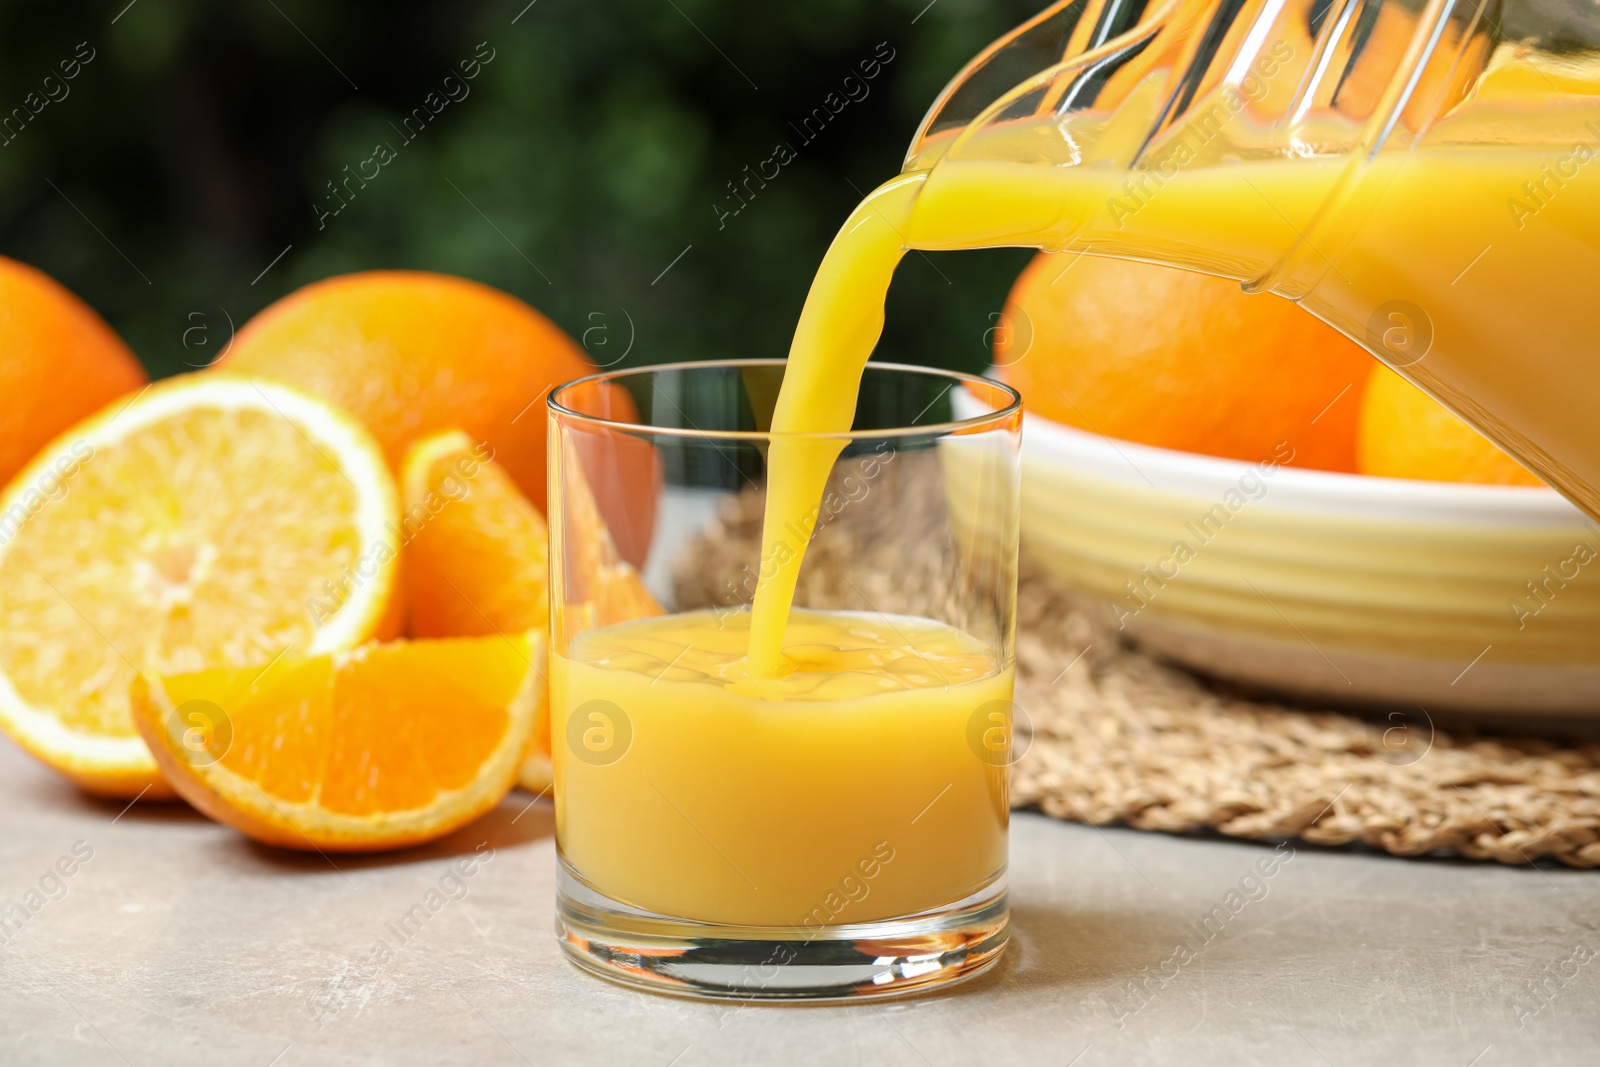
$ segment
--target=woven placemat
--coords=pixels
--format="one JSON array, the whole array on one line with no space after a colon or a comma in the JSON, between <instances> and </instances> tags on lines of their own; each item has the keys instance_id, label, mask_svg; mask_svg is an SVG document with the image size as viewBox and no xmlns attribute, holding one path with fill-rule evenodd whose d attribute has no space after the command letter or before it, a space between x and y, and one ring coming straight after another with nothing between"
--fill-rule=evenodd
<instances>
[{"instance_id":1,"label":"woven placemat","mask_svg":"<svg viewBox=\"0 0 1600 1067\"><path fill-rule=\"evenodd\" d=\"M1019 581L1018 703L1032 718L1033 741L1014 770L1013 806L1036 807L1057 818L1175 832L1205 828L1244 838L1295 836L1316 844L1335 845L1358 841L1404 857L1439 852L1520 865L1546 856L1576 867L1600 867L1600 743L1563 743L1527 738L1457 736L1435 727L1424 715L1369 720L1345 714L1307 711L1225 694L1199 678L1127 646L1057 579L1025 561Z\"/></svg>"},{"instance_id":2,"label":"woven placemat","mask_svg":"<svg viewBox=\"0 0 1600 1067\"><path fill-rule=\"evenodd\" d=\"M1024 548L1018 579L1018 759L1012 777L1012 804L1066 820L1178 833L1207 829L1241 838L1296 837L1322 846L1360 842L1402 857L1438 853L1524 865L1545 856L1575 867L1600 867L1600 743L1459 735L1438 728L1424 716L1375 718L1299 709L1235 694L1125 644L1086 600L1028 558ZM944 516L910 514L924 506L907 497L903 506L860 509L846 522L823 523L809 551L798 592L807 604L831 604L848 584L848 597L836 605L941 617L944 582L938 561L920 557L916 547ZM749 492L728 500L720 516L684 554L674 577L679 608L747 602L751 561L757 558L763 496ZM903 459L877 489L915 469Z\"/></svg>"}]
</instances>

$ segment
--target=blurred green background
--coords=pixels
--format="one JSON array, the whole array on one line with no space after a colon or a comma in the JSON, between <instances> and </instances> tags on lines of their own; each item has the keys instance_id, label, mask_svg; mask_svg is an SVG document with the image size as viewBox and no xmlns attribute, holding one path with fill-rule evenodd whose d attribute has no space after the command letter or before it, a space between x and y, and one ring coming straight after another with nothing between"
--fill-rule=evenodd
<instances>
[{"instance_id":1,"label":"blurred green background","mask_svg":"<svg viewBox=\"0 0 1600 1067\"><path fill-rule=\"evenodd\" d=\"M943 84L982 46L1041 7L1043 0L868 0L541 0L506 3L273 0L132 0L70 5L37 1L0 3L0 114L25 109L0 135L0 253L39 266L91 302L123 335L157 376L207 363L250 315L289 290L335 273L376 268L426 269L466 275L516 294L555 319L606 365L784 353L812 273L833 233L861 195L896 171L921 116ZM971 370L985 366L991 321L1028 253L1001 251L908 256L895 281L881 357ZM741 206L728 189L771 158L782 143L796 156ZM798 129L832 94L837 113ZM869 82L859 65L891 55ZM68 82L60 63L90 57ZM459 64L488 57L469 81ZM388 162L373 160L380 142L394 153Z\"/></svg>"}]
</instances>

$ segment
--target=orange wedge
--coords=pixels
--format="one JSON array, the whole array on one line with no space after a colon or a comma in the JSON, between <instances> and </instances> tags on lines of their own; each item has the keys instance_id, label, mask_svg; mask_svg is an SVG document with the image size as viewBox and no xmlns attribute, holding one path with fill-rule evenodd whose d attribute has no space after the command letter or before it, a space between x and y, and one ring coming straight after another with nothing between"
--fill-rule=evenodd
<instances>
[{"instance_id":1,"label":"orange wedge","mask_svg":"<svg viewBox=\"0 0 1600 1067\"><path fill-rule=\"evenodd\" d=\"M265 843L299 849L370 851L422 843L458 828L494 806L510 789L531 733L543 674L544 642L538 635L371 644L349 652L283 660L265 668L220 670L134 681L132 689L133 719L167 777L182 797L211 817Z\"/></svg>"},{"instance_id":2,"label":"orange wedge","mask_svg":"<svg viewBox=\"0 0 1600 1067\"><path fill-rule=\"evenodd\" d=\"M456 430L428 436L409 449L401 476L403 510L401 526L410 599L410 632L417 637L474 636L548 629L548 539L545 520L493 458L489 445L474 443L465 432Z\"/></svg>"},{"instance_id":3,"label":"orange wedge","mask_svg":"<svg viewBox=\"0 0 1600 1067\"><path fill-rule=\"evenodd\" d=\"M411 599L410 632L417 637L458 637L548 630L548 536L544 519L492 457L491 449L460 431L447 431L422 439L409 450L402 468L403 534L407 539L405 567ZM536 719L518 783L538 794L552 783L547 697L541 684Z\"/></svg>"},{"instance_id":4,"label":"orange wedge","mask_svg":"<svg viewBox=\"0 0 1600 1067\"><path fill-rule=\"evenodd\" d=\"M567 564L568 602L558 609L578 614L569 629L580 630L663 614L663 610L647 590L636 568L621 557L602 515L575 449L565 453L566 468L558 490L567 521L563 545Z\"/></svg>"},{"instance_id":5,"label":"orange wedge","mask_svg":"<svg viewBox=\"0 0 1600 1067\"><path fill-rule=\"evenodd\" d=\"M15 477L0 502L0 726L23 748L93 792L114 796L171 795L129 716L129 685L134 676L264 664L290 649L319 653L354 647L390 625L398 564L390 530L399 514L395 486L377 446L361 427L336 409L285 387L244 379L191 376L158 384L130 401L119 401L57 438Z\"/></svg>"},{"instance_id":6,"label":"orange wedge","mask_svg":"<svg viewBox=\"0 0 1600 1067\"><path fill-rule=\"evenodd\" d=\"M561 533L564 548L566 599L554 607L564 634L665 613L648 591L637 569L619 552L587 478L576 448L564 454L565 469L559 485L551 488L551 499L560 501L566 522ZM549 762L550 742L547 723L541 738L542 750L530 755L519 784L530 792L540 793L553 786L553 770Z\"/></svg>"}]
</instances>

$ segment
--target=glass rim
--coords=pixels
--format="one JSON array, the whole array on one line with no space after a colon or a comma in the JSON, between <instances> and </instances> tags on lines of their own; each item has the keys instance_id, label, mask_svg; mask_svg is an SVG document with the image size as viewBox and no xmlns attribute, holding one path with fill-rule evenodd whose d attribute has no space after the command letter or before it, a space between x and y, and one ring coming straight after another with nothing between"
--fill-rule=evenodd
<instances>
[{"instance_id":1,"label":"glass rim","mask_svg":"<svg viewBox=\"0 0 1600 1067\"><path fill-rule=\"evenodd\" d=\"M703 430L692 427L663 427L584 414L564 405L558 398L571 389L586 385L659 372L742 367L783 367L789 362L784 358L735 358L699 361L690 360L598 372L564 382L550 391L546 404L551 415L599 427L693 439L761 442L777 438L857 441L907 437L967 434L1000 427L1021 413L1022 395L1013 387L995 378L959 371L892 362L869 362L864 371L883 370L948 379L951 383L930 406L960 383L1001 390L1009 399L1005 405L985 414L923 425L828 433L731 430Z\"/></svg>"}]
</instances>

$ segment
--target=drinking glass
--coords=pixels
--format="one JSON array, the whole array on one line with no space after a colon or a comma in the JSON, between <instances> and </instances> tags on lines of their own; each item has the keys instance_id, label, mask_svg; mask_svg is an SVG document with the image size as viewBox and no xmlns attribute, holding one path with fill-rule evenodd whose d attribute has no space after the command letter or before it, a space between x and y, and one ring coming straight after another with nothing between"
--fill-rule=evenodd
<instances>
[{"instance_id":1,"label":"drinking glass","mask_svg":"<svg viewBox=\"0 0 1600 1067\"><path fill-rule=\"evenodd\" d=\"M599 374L561 386L550 397L551 634L550 709L559 866L557 932L565 952L585 970L654 991L740 999L832 998L909 992L978 973L998 958L1007 940L1006 872L1018 527L1020 400L1010 387L983 378L909 366L869 363L850 433L788 436L833 462L817 507L779 530L780 550L804 553L783 647L787 669L777 678L754 678L745 662L751 604L761 573L761 528L773 410L784 361L750 360L669 365Z\"/></svg>"}]
</instances>

